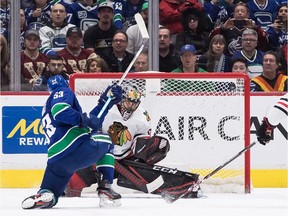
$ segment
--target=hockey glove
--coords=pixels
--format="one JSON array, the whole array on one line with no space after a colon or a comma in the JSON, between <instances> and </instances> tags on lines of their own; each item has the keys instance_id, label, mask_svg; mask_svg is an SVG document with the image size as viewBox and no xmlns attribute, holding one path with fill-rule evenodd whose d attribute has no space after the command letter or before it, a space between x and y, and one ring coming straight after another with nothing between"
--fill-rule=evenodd
<instances>
[{"instance_id":1,"label":"hockey glove","mask_svg":"<svg viewBox=\"0 0 288 216\"><path fill-rule=\"evenodd\" d=\"M87 126L91 128L92 130L96 131L101 127L102 121L103 120L101 120L95 116L90 114L90 119L87 115L87 113L83 113L81 117L80 123L79 126L82 127L87 127Z\"/></svg>"},{"instance_id":2,"label":"hockey glove","mask_svg":"<svg viewBox=\"0 0 288 216\"><path fill-rule=\"evenodd\" d=\"M269 123L267 118L265 116L262 121L262 123L258 129L257 129L256 133L258 141L262 144L265 145L272 139L272 132L275 127L276 126L274 126Z\"/></svg>"},{"instance_id":3,"label":"hockey glove","mask_svg":"<svg viewBox=\"0 0 288 216\"><path fill-rule=\"evenodd\" d=\"M104 93L100 96L99 103L105 104L108 99L108 97L112 96L112 99L108 106L108 109L112 109L110 108L115 104L119 103L121 101L122 97L122 90L121 86L115 85L111 86L108 86Z\"/></svg>"}]
</instances>

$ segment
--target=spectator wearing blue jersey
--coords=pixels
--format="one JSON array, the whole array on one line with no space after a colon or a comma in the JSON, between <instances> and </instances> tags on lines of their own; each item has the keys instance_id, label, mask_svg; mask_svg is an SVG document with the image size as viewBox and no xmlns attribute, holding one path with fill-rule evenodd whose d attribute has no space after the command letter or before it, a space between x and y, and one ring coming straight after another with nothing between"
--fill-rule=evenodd
<instances>
[{"instance_id":1,"label":"spectator wearing blue jersey","mask_svg":"<svg viewBox=\"0 0 288 216\"><path fill-rule=\"evenodd\" d=\"M252 0L247 3L250 12L250 16L249 18L253 20L257 26L259 26L265 31L266 31L269 25L273 23L277 15L277 9L279 5L278 4L276 1L266 0Z\"/></svg>"},{"instance_id":2,"label":"spectator wearing blue jersey","mask_svg":"<svg viewBox=\"0 0 288 216\"><path fill-rule=\"evenodd\" d=\"M51 21L50 15L51 11L51 7L50 0L36 0L32 1L34 2L33 6L25 9L25 13L27 22L28 29L33 29L38 30L42 27L48 25Z\"/></svg>"},{"instance_id":3,"label":"spectator wearing blue jersey","mask_svg":"<svg viewBox=\"0 0 288 216\"><path fill-rule=\"evenodd\" d=\"M1 0L0 9L0 15L1 13L0 20L0 32L6 39L9 45L9 35L8 37L9 32L8 29L9 29L10 11L10 2L9 4L8 0Z\"/></svg>"},{"instance_id":4,"label":"spectator wearing blue jersey","mask_svg":"<svg viewBox=\"0 0 288 216\"><path fill-rule=\"evenodd\" d=\"M147 2L147 0L114 0L114 26L118 29L125 31L127 30L127 28L136 23L134 17L135 14L141 11L142 6L144 2Z\"/></svg>"},{"instance_id":5,"label":"spectator wearing blue jersey","mask_svg":"<svg viewBox=\"0 0 288 216\"><path fill-rule=\"evenodd\" d=\"M94 0L79 0L69 5L67 9L68 23L73 24L78 27L83 31L84 31L90 27L98 23L99 17L98 19L98 14L97 5L96 5Z\"/></svg>"},{"instance_id":6,"label":"spectator wearing blue jersey","mask_svg":"<svg viewBox=\"0 0 288 216\"><path fill-rule=\"evenodd\" d=\"M248 28L253 29L257 32L258 36L258 44L257 48L262 51L264 51L269 50L269 46L267 34L265 32L261 27L257 26L253 20L249 19L250 12L249 11L249 7L245 4L241 2L240 2L236 4L234 9L233 18L229 18L226 22L222 24L218 27L211 31L210 35L209 36L211 39L214 35L218 34L222 34L225 38L227 42L227 50L226 54L231 56L237 51L238 51L242 49L242 41L241 39L243 31Z\"/></svg>"},{"instance_id":7,"label":"spectator wearing blue jersey","mask_svg":"<svg viewBox=\"0 0 288 216\"><path fill-rule=\"evenodd\" d=\"M288 21L287 23L288 17L288 8L287 4L284 4L280 5L277 11L277 17L272 25L268 28L266 32L268 33L269 43L272 50L276 50L287 44L288 44Z\"/></svg>"},{"instance_id":8,"label":"spectator wearing blue jersey","mask_svg":"<svg viewBox=\"0 0 288 216\"><path fill-rule=\"evenodd\" d=\"M264 52L261 51L256 48L258 43L258 35L256 31L252 29L247 29L243 31L242 36L242 50L238 51L236 51L232 57L232 59L235 59L240 57L246 59L248 64L248 75L251 79L262 74L263 70L263 60Z\"/></svg>"},{"instance_id":9,"label":"spectator wearing blue jersey","mask_svg":"<svg viewBox=\"0 0 288 216\"><path fill-rule=\"evenodd\" d=\"M75 171L97 163L97 171L102 173L103 177L99 176L99 184L97 190L100 201L100 206L104 207L108 205L110 200L114 206L120 206L121 195L115 192L111 187L114 176L114 154L113 152L114 146L108 134L98 133L109 110L116 104L120 102L122 95L122 88L116 85L108 87L105 92L101 95L99 100L94 102L96 105L88 115L83 112L74 92L69 88L68 83L61 75L57 75L50 78L47 84L50 94L43 108L42 117L42 125L44 133L49 141L48 148L48 159L43 179L39 190L36 195L33 195L25 199L22 203L22 209L38 209L51 208L57 204L59 198L63 193L67 184ZM98 116L110 94L113 95L112 99L102 115Z\"/></svg>"}]
</instances>

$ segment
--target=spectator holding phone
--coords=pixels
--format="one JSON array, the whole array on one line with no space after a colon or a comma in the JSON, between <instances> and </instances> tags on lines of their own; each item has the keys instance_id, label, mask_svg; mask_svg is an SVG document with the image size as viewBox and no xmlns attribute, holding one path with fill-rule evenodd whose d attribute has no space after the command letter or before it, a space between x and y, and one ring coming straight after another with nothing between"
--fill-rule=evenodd
<instances>
[{"instance_id":1,"label":"spectator holding phone","mask_svg":"<svg viewBox=\"0 0 288 216\"><path fill-rule=\"evenodd\" d=\"M283 4L279 6L278 11L277 17L274 22L267 30L268 37L269 39L269 43L271 47L271 49L276 50L283 46L283 45L287 44L288 32L287 33L288 25L287 21L288 15L288 9L287 4Z\"/></svg>"},{"instance_id":2,"label":"spectator holding phone","mask_svg":"<svg viewBox=\"0 0 288 216\"><path fill-rule=\"evenodd\" d=\"M250 14L248 6L244 3L240 2L236 4L234 9L233 18L230 18L224 23L220 26L216 28L211 32L210 37L210 38L214 38L212 37L217 34L221 34L226 38L228 46L228 50L227 54L232 56L235 52L241 50L242 48L242 43L241 36L242 38L242 33L246 28L253 29L257 32L258 36L258 44L257 48L262 51L267 51L269 47L268 40L268 38L265 31L260 27L256 25L255 24L253 20L249 19Z\"/></svg>"}]
</instances>

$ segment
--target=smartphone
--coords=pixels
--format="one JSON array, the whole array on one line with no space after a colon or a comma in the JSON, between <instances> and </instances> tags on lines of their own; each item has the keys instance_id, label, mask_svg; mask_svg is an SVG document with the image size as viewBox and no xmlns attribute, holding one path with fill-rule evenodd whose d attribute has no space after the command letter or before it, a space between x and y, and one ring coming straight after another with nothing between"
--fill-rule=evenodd
<instances>
[{"instance_id":1,"label":"smartphone","mask_svg":"<svg viewBox=\"0 0 288 216\"><path fill-rule=\"evenodd\" d=\"M235 20L233 21L234 25L235 26L240 29L246 26L246 21L244 20Z\"/></svg>"},{"instance_id":2,"label":"smartphone","mask_svg":"<svg viewBox=\"0 0 288 216\"><path fill-rule=\"evenodd\" d=\"M278 23L278 27L279 29L283 29L283 16L277 16L276 19L276 23Z\"/></svg>"},{"instance_id":3,"label":"smartphone","mask_svg":"<svg viewBox=\"0 0 288 216\"><path fill-rule=\"evenodd\" d=\"M283 16L277 16L276 20L277 20L278 23L283 23Z\"/></svg>"}]
</instances>

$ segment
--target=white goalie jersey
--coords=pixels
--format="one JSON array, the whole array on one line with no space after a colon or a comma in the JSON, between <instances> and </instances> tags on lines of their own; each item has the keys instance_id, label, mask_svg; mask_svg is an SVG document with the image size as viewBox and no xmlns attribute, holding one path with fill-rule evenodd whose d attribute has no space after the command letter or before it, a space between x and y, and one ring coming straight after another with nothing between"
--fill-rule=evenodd
<instances>
[{"instance_id":1,"label":"white goalie jersey","mask_svg":"<svg viewBox=\"0 0 288 216\"><path fill-rule=\"evenodd\" d=\"M115 159L117 160L125 158L130 155L132 154L132 152L131 147L134 141L136 136L143 135L149 135L150 137L151 130L150 121L150 117L147 111L143 109L140 105L133 113L128 120L124 121L119 111L117 106L113 106L109 111L103 123L102 130L103 133L107 133L109 126L113 124L113 122L119 122L128 128L126 130L122 132L124 134L121 136L119 136L120 141L120 145L115 145L114 147L114 151Z\"/></svg>"}]
</instances>

